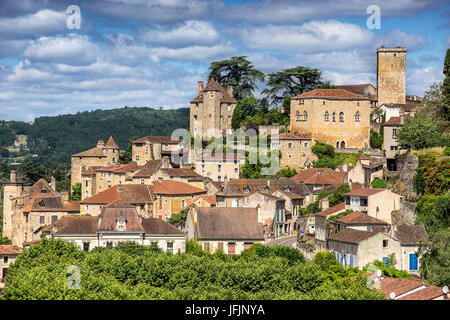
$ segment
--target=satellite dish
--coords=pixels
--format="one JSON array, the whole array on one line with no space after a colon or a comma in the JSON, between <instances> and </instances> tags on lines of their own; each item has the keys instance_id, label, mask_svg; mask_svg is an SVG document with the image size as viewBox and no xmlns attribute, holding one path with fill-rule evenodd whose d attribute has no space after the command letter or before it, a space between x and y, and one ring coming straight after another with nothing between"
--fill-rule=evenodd
<instances>
[{"instance_id":1,"label":"satellite dish","mask_svg":"<svg viewBox=\"0 0 450 320\"><path fill-rule=\"evenodd\" d=\"M395 299L395 295L396 296L394 292L391 292L390 295L390 299L393 300Z\"/></svg>"},{"instance_id":2,"label":"satellite dish","mask_svg":"<svg viewBox=\"0 0 450 320\"><path fill-rule=\"evenodd\" d=\"M444 286L442 290L444 294L447 294L449 289L448 290L448 286Z\"/></svg>"}]
</instances>

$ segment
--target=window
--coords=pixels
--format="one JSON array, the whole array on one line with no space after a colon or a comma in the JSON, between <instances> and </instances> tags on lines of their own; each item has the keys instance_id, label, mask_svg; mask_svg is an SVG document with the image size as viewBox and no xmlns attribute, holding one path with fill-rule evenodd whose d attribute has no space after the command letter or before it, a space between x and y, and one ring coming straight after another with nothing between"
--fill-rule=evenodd
<instances>
[{"instance_id":1,"label":"window","mask_svg":"<svg viewBox=\"0 0 450 320\"><path fill-rule=\"evenodd\" d=\"M3 264L7 264L8 262L8 256L4 256L3 262L5 263Z\"/></svg>"},{"instance_id":2,"label":"window","mask_svg":"<svg viewBox=\"0 0 450 320\"><path fill-rule=\"evenodd\" d=\"M57 221L58 219L58 215L52 215L51 222L53 223Z\"/></svg>"},{"instance_id":3,"label":"window","mask_svg":"<svg viewBox=\"0 0 450 320\"><path fill-rule=\"evenodd\" d=\"M235 243L228 243L228 254L235 254Z\"/></svg>"},{"instance_id":4,"label":"window","mask_svg":"<svg viewBox=\"0 0 450 320\"><path fill-rule=\"evenodd\" d=\"M306 111L306 109L303 113L303 120L306 121L307 121L308 115Z\"/></svg>"},{"instance_id":5,"label":"window","mask_svg":"<svg viewBox=\"0 0 450 320\"><path fill-rule=\"evenodd\" d=\"M392 132L393 132L392 137L392 138L396 138L397 134L397 129L394 128Z\"/></svg>"},{"instance_id":6,"label":"window","mask_svg":"<svg viewBox=\"0 0 450 320\"><path fill-rule=\"evenodd\" d=\"M234 168L234 172L237 173L238 173L238 168L236 168L238 167Z\"/></svg>"},{"instance_id":7,"label":"window","mask_svg":"<svg viewBox=\"0 0 450 320\"><path fill-rule=\"evenodd\" d=\"M203 248L206 252L207 251L209 250L209 246L210 246L209 242L205 241L204 243L203 241Z\"/></svg>"},{"instance_id":8,"label":"window","mask_svg":"<svg viewBox=\"0 0 450 320\"><path fill-rule=\"evenodd\" d=\"M387 257L383 257L382 260L384 264L384 266L387 266L388 264L388 258Z\"/></svg>"},{"instance_id":9,"label":"window","mask_svg":"<svg viewBox=\"0 0 450 320\"><path fill-rule=\"evenodd\" d=\"M227 120L228 124L231 124L231 118L229 115Z\"/></svg>"},{"instance_id":10,"label":"window","mask_svg":"<svg viewBox=\"0 0 450 320\"><path fill-rule=\"evenodd\" d=\"M250 249L250 248L252 245L252 243L244 243L244 250L246 250Z\"/></svg>"},{"instance_id":11,"label":"window","mask_svg":"<svg viewBox=\"0 0 450 320\"><path fill-rule=\"evenodd\" d=\"M383 239L383 248L388 248L389 246L389 241L385 239L384 241Z\"/></svg>"},{"instance_id":12,"label":"window","mask_svg":"<svg viewBox=\"0 0 450 320\"><path fill-rule=\"evenodd\" d=\"M288 146L289 149L293 148L292 147L292 143L289 143Z\"/></svg>"},{"instance_id":13,"label":"window","mask_svg":"<svg viewBox=\"0 0 450 320\"><path fill-rule=\"evenodd\" d=\"M323 101L323 105L327 104L325 103L327 102Z\"/></svg>"},{"instance_id":14,"label":"window","mask_svg":"<svg viewBox=\"0 0 450 320\"><path fill-rule=\"evenodd\" d=\"M186 204L186 203L185 199L182 199L181 201L181 205L182 209L184 209Z\"/></svg>"},{"instance_id":15,"label":"window","mask_svg":"<svg viewBox=\"0 0 450 320\"><path fill-rule=\"evenodd\" d=\"M83 242L83 250L85 251L89 251L90 243L88 242Z\"/></svg>"},{"instance_id":16,"label":"window","mask_svg":"<svg viewBox=\"0 0 450 320\"><path fill-rule=\"evenodd\" d=\"M221 176L218 176L218 182L221 182Z\"/></svg>"},{"instance_id":17,"label":"window","mask_svg":"<svg viewBox=\"0 0 450 320\"><path fill-rule=\"evenodd\" d=\"M341 112L339 114L339 120L340 122L344 122L344 114L345 113Z\"/></svg>"},{"instance_id":18,"label":"window","mask_svg":"<svg viewBox=\"0 0 450 320\"><path fill-rule=\"evenodd\" d=\"M302 120L300 119L300 115L299 111L296 111L296 120L298 121Z\"/></svg>"},{"instance_id":19,"label":"window","mask_svg":"<svg viewBox=\"0 0 450 320\"><path fill-rule=\"evenodd\" d=\"M354 260L353 255L350 255L350 266L353 267L354 267Z\"/></svg>"},{"instance_id":20,"label":"window","mask_svg":"<svg viewBox=\"0 0 450 320\"><path fill-rule=\"evenodd\" d=\"M324 120L325 122L329 122L329 115L328 111L326 111L324 116Z\"/></svg>"},{"instance_id":21,"label":"window","mask_svg":"<svg viewBox=\"0 0 450 320\"><path fill-rule=\"evenodd\" d=\"M223 242L218 242L218 249L223 251Z\"/></svg>"},{"instance_id":22,"label":"window","mask_svg":"<svg viewBox=\"0 0 450 320\"><path fill-rule=\"evenodd\" d=\"M418 258L416 254L417 253L410 253L409 256L409 270L413 271L417 271L418 269Z\"/></svg>"},{"instance_id":23,"label":"window","mask_svg":"<svg viewBox=\"0 0 450 320\"><path fill-rule=\"evenodd\" d=\"M146 154L148 154L148 146L146 146L145 151ZM195 116L195 118L196 118L196 117Z\"/></svg>"},{"instance_id":24,"label":"window","mask_svg":"<svg viewBox=\"0 0 450 320\"><path fill-rule=\"evenodd\" d=\"M350 197L348 196L346 197L345 198L346 205L350 205Z\"/></svg>"},{"instance_id":25,"label":"window","mask_svg":"<svg viewBox=\"0 0 450 320\"><path fill-rule=\"evenodd\" d=\"M332 114L332 121L335 122L336 122L336 114L334 111Z\"/></svg>"},{"instance_id":26,"label":"window","mask_svg":"<svg viewBox=\"0 0 450 320\"><path fill-rule=\"evenodd\" d=\"M140 160L140 156L138 155L136 155L136 161L139 161Z\"/></svg>"},{"instance_id":27,"label":"window","mask_svg":"<svg viewBox=\"0 0 450 320\"><path fill-rule=\"evenodd\" d=\"M360 122L360 114L358 110L355 115L355 122Z\"/></svg>"},{"instance_id":28,"label":"window","mask_svg":"<svg viewBox=\"0 0 450 320\"><path fill-rule=\"evenodd\" d=\"M367 226L366 229L368 231L372 231L372 227L371 226Z\"/></svg>"},{"instance_id":29,"label":"window","mask_svg":"<svg viewBox=\"0 0 450 320\"><path fill-rule=\"evenodd\" d=\"M304 104L304 100L302 99L300 99L299 102L299 104Z\"/></svg>"},{"instance_id":30,"label":"window","mask_svg":"<svg viewBox=\"0 0 450 320\"><path fill-rule=\"evenodd\" d=\"M203 163L201 166L202 173L203 172L205 171L205 167Z\"/></svg>"},{"instance_id":31,"label":"window","mask_svg":"<svg viewBox=\"0 0 450 320\"><path fill-rule=\"evenodd\" d=\"M231 112L231 106L229 103L227 107L228 112Z\"/></svg>"},{"instance_id":32,"label":"window","mask_svg":"<svg viewBox=\"0 0 450 320\"><path fill-rule=\"evenodd\" d=\"M140 179L140 183L143 184L145 184L145 180L144 179Z\"/></svg>"},{"instance_id":33,"label":"window","mask_svg":"<svg viewBox=\"0 0 450 320\"><path fill-rule=\"evenodd\" d=\"M306 141L304 144L304 148L308 148L308 143Z\"/></svg>"},{"instance_id":34,"label":"window","mask_svg":"<svg viewBox=\"0 0 450 320\"><path fill-rule=\"evenodd\" d=\"M86 179L85 184L85 186L88 187L88 181Z\"/></svg>"},{"instance_id":35,"label":"window","mask_svg":"<svg viewBox=\"0 0 450 320\"><path fill-rule=\"evenodd\" d=\"M218 172L221 172L221 165L219 163L218 168Z\"/></svg>"},{"instance_id":36,"label":"window","mask_svg":"<svg viewBox=\"0 0 450 320\"><path fill-rule=\"evenodd\" d=\"M40 218L40 223L41 225L45 224L45 216L41 215Z\"/></svg>"},{"instance_id":37,"label":"window","mask_svg":"<svg viewBox=\"0 0 450 320\"><path fill-rule=\"evenodd\" d=\"M111 248L113 247L113 243L111 242L107 242L106 245L106 247Z\"/></svg>"},{"instance_id":38,"label":"window","mask_svg":"<svg viewBox=\"0 0 450 320\"><path fill-rule=\"evenodd\" d=\"M173 242L167 242L167 252L172 252L173 254Z\"/></svg>"}]
</instances>

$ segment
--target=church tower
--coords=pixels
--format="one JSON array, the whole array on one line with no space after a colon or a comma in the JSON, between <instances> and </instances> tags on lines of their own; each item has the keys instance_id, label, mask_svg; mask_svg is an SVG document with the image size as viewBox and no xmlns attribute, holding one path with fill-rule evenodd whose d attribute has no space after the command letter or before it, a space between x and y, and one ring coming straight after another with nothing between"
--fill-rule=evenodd
<instances>
[{"instance_id":1,"label":"church tower","mask_svg":"<svg viewBox=\"0 0 450 320\"><path fill-rule=\"evenodd\" d=\"M397 103L404 104L406 101L406 48L402 47L386 48L383 46L377 49L377 84L378 106L380 106L385 103Z\"/></svg>"}]
</instances>

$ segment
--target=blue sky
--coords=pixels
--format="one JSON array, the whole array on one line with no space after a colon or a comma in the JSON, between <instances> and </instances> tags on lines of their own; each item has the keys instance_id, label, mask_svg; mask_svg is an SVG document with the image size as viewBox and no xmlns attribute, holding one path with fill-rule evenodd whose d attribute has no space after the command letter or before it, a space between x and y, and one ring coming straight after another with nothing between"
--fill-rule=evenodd
<instances>
[{"instance_id":1,"label":"blue sky","mask_svg":"<svg viewBox=\"0 0 450 320\"><path fill-rule=\"evenodd\" d=\"M101 0L95 1L33 0L13 1L1 1L0 10L0 119L32 121L35 117L70 113L101 108L109 109L126 106L142 106L170 108L188 107L190 100L196 95L197 81L206 79L210 62L244 54L259 70L268 73L300 65L321 69L324 80L329 80L335 84L376 83L376 48L380 46L404 46L408 48L407 71L407 94L423 95L430 85L443 79L442 68L446 49L450 47L450 5L448 1L420 0L375 1L335 0L316 1L290 0L277 1L163 0ZM80 6L82 19L80 31L67 29L65 11L71 3ZM371 5L379 5L381 13L381 29L368 30L366 8ZM257 96L265 85L260 83Z\"/></svg>"}]
</instances>

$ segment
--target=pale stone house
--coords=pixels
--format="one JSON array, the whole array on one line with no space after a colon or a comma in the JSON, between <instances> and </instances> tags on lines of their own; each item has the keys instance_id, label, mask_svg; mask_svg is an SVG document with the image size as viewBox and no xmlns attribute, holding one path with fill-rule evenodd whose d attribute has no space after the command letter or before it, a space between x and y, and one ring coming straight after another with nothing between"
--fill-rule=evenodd
<instances>
[{"instance_id":1,"label":"pale stone house","mask_svg":"<svg viewBox=\"0 0 450 320\"><path fill-rule=\"evenodd\" d=\"M311 135L312 140L324 142L334 146L338 149L349 148L366 148L369 146L370 134L370 124L371 102L369 98L351 92L343 89L315 89L291 98L290 131L302 133Z\"/></svg>"},{"instance_id":2,"label":"pale stone house","mask_svg":"<svg viewBox=\"0 0 450 320\"><path fill-rule=\"evenodd\" d=\"M196 206L197 207L215 207L216 205L216 196L214 195L202 195L197 197L196 197L192 204Z\"/></svg>"},{"instance_id":3,"label":"pale stone house","mask_svg":"<svg viewBox=\"0 0 450 320\"><path fill-rule=\"evenodd\" d=\"M419 247L419 243L423 240L428 239L428 235L423 225L394 225L393 228L395 238L400 242L400 247L401 251L396 255L400 261L400 268L407 271L411 273L418 273L420 264L419 263L420 256L418 255Z\"/></svg>"},{"instance_id":4,"label":"pale stone house","mask_svg":"<svg viewBox=\"0 0 450 320\"><path fill-rule=\"evenodd\" d=\"M392 223L391 213L394 211L400 210L403 197L392 192L390 189L374 188L369 189L365 188L359 188L345 194L346 209L351 209L358 212L365 213L374 218L384 221L391 225Z\"/></svg>"},{"instance_id":5,"label":"pale stone house","mask_svg":"<svg viewBox=\"0 0 450 320\"><path fill-rule=\"evenodd\" d=\"M10 245L0 245L0 288L1 290L4 285L4 280L6 276L9 267L16 259L18 255L22 253L22 248L21 250L18 246Z\"/></svg>"},{"instance_id":6,"label":"pale stone house","mask_svg":"<svg viewBox=\"0 0 450 320\"><path fill-rule=\"evenodd\" d=\"M279 135L272 138L271 141L271 151L281 151L280 166L280 170L286 168L295 169L297 172L310 166L311 166L313 161L317 160L317 156L311 151L312 141L310 134L288 133L280 133Z\"/></svg>"},{"instance_id":7,"label":"pale stone house","mask_svg":"<svg viewBox=\"0 0 450 320\"><path fill-rule=\"evenodd\" d=\"M45 233L50 237L76 243L82 250L89 251L98 246L103 247L113 247L122 242L130 241L142 245L150 245L155 243L165 252L181 253L185 251L185 233L161 220L150 217L146 218L138 215L135 206L122 201L118 200L103 208L99 216L90 216L64 217L45 229Z\"/></svg>"},{"instance_id":8,"label":"pale stone house","mask_svg":"<svg viewBox=\"0 0 450 320\"><path fill-rule=\"evenodd\" d=\"M286 223L289 224L288 229L292 232L298 231L298 225L297 220L300 216L300 208L304 208L304 196L298 194L293 192L289 192L282 190L278 190L274 192L273 191L272 195L282 198L286 200L285 207L286 217L290 216L292 218L287 219Z\"/></svg>"},{"instance_id":9,"label":"pale stone house","mask_svg":"<svg viewBox=\"0 0 450 320\"><path fill-rule=\"evenodd\" d=\"M346 183L347 172L342 172L336 171L330 168L309 168L300 172L296 175L291 178L293 180L302 183L309 190L308 194L311 196L305 198L305 203L306 205L315 201L320 191L324 190L332 191L338 186Z\"/></svg>"},{"instance_id":10,"label":"pale stone house","mask_svg":"<svg viewBox=\"0 0 450 320\"><path fill-rule=\"evenodd\" d=\"M258 221L258 216L256 208L217 208L191 208L186 220L186 226L187 234L189 239L195 239L201 243L203 249L212 252L221 249L225 253L230 255L239 254L244 250L250 248L253 243L264 243L264 233L263 226Z\"/></svg>"},{"instance_id":11,"label":"pale stone house","mask_svg":"<svg viewBox=\"0 0 450 320\"><path fill-rule=\"evenodd\" d=\"M53 177L50 186L43 178L30 187L24 186L23 183L17 181L16 172L12 169L10 181L4 183L3 214L3 235L11 240L13 245L22 247L24 242L31 241L39 237L41 228L64 215L80 213L80 206L79 202L68 200L68 194L60 194L55 191L56 182Z\"/></svg>"},{"instance_id":12,"label":"pale stone house","mask_svg":"<svg viewBox=\"0 0 450 320\"><path fill-rule=\"evenodd\" d=\"M245 162L245 156L241 154L237 153L229 154L229 156L225 153L221 154L204 155L198 159L194 159L195 167L195 172L200 175L219 182L236 179L240 179L239 178L241 167Z\"/></svg>"},{"instance_id":13,"label":"pale stone house","mask_svg":"<svg viewBox=\"0 0 450 320\"><path fill-rule=\"evenodd\" d=\"M371 231L376 230L378 231L389 232L390 226L386 222L372 217L366 214L358 212L353 212L340 218L336 220L337 231L341 231L346 228L350 228L363 231Z\"/></svg>"},{"instance_id":14,"label":"pale stone house","mask_svg":"<svg viewBox=\"0 0 450 320\"><path fill-rule=\"evenodd\" d=\"M132 141L132 161L137 163L139 165L144 165L150 160L159 160L165 158L171 160L172 151L183 154L186 152L187 158L189 154L188 150L184 150L181 145L181 141L177 139L174 139L170 136L146 136ZM173 163L172 161L172 166L178 167L181 165L178 163ZM183 161L186 158L182 157Z\"/></svg>"},{"instance_id":15,"label":"pale stone house","mask_svg":"<svg viewBox=\"0 0 450 320\"><path fill-rule=\"evenodd\" d=\"M380 110L383 111L381 115L385 115L384 116L385 123L389 121L393 117L400 117L402 114L409 117L413 117L416 115L417 109L417 104L393 103L385 103L380 106ZM382 119L380 115L376 120L377 122L381 122Z\"/></svg>"},{"instance_id":16,"label":"pale stone house","mask_svg":"<svg viewBox=\"0 0 450 320\"><path fill-rule=\"evenodd\" d=\"M345 208L345 203L342 203L329 208L328 207L320 212L315 214L315 247L316 251L327 251L327 239L332 233L330 229L327 224L328 218L332 216L336 215L347 210Z\"/></svg>"},{"instance_id":17,"label":"pale stone house","mask_svg":"<svg viewBox=\"0 0 450 320\"><path fill-rule=\"evenodd\" d=\"M362 154L357 158L355 166L350 166L345 163L341 166L335 169L341 172L346 173L345 181L351 186L355 183L361 184L365 188L370 188L373 180L378 178L382 178L383 176L384 161L371 161L366 155Z\"/></svg>"},{"instance_id":18,"label":"pale stone house","mask_svg":"<svg viewBox=\"0 0 450 320\"><path fill-rule=\"evenodd\" d=\"M211 78L205 88L203 86L203 82L199 80L198 85L197 95L190 103L190 133L191 137L211 137L220 134L226 134L231 132L231 121L236 103L236 101L233 97L233 90L231 86L227 87L226 91L218 82Z\"/></svg>"},{"instance_id":19,"label":"pale stone house","mask_svg":"<svg viewBox=\"0 0 450 320\"><path fill-rule=\"evenodd\" d=\"M97 166L100 167L114 165L119 163L120 150L118 146L112 137L110 137L105 145L104 140L99 140L96 147L76 154L72 155L71 160L71 186L82 182L82 178L81 173L89 167Z\"/></svg>"},{"instance_id":20,"label":"pale stone house","mask_svg":"<svg viewBox=\"0 0 450 320\"><path fill-rule=\"evenodd\" d=\"M401 150L398 141L397 134L400 128L404 125L406 120L413 118L402 114L397 117L392 117L387 121L385 123L383 129L383 145L382 147L386 157L387 165L388 170L393 171L397 171L396 160L396 156L402 153L406 152L406 150Z\"/></svg>"}]
</instances>

